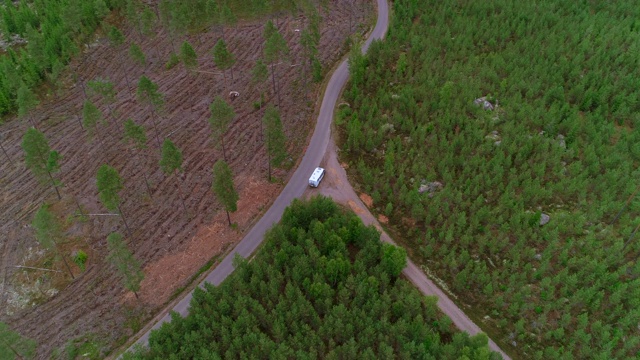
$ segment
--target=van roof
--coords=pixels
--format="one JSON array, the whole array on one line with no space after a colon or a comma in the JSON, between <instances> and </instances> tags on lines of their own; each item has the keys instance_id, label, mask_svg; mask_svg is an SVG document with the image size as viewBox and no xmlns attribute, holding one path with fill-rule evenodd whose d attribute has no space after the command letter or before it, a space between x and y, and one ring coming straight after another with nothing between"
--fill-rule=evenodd
<instances>
[{"instance_id":1,"label":"van roof","mask_svg":"<svg viewBox=\"0 0 640 360\"><path fill-rule=\"evenodd\" d=\"M317 167L312 174L310 178L310 180L312 179L314 180L318 178L322 173L324 170L323 168L319 167Z\"/></svg>"}]
</instances>

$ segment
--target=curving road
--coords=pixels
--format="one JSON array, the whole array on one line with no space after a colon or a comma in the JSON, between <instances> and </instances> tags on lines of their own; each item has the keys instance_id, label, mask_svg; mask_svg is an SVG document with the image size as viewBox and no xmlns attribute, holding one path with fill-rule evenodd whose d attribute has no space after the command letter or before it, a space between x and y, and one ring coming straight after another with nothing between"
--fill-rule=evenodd
<instances>
[{"instance_id":1,"label":"curving road","mask_svg":"<svg viewBox=\"0 0 640 360\"><path fill-rule=\"evenodd\" d=\"M330 131L335 105L349 76L346 59L336 68L327 85L319 113L317 123L309 145L298 167L279 196L268 210L243 239L204 280L217 286L234 270L232 262L236 254L247 258L258 248L264 237L265 232L280 220L284 210L294 199L302 196L308 188L308 177L324 158L331 138ZM438 305L445 314L449 316L457 327L472 334L480 332L479 328L439 289L433 284L419 268L409 261L409 265L404 271L405 275L426 295L436 295L439 299ZM382 39L386 33L388 27L389 11L387 0L376 0L377 4L378 17L375 27L362 47L364 53L374 39ZM158 328L164 323L172 320L167 313L150 329L143 334L132 347L137 344L146 345L151 331ZM176 304L173 310L184 316L188 314L188 309L192 296L192 291ZM498 351L507 359L509 358L490 340L491 350ZM355 192L347 181L344 185L346 191ZM388 237L383 232L383 239Z\"/></svg>"}]
</instances>

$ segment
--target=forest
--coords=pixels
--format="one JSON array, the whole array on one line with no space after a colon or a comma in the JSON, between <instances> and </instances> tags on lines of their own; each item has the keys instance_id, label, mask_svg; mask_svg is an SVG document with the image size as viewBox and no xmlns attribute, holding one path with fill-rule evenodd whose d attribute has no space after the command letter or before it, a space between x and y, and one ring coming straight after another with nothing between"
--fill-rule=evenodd
<instances>
[{"instance_id":1,"label":"forest","mask_svg":"<svg viewBox=\"0 0 640 360\"><path fill-rule=\"evenodd\" d=\"M637 333L640 320L640 241L638 165L640 158L639 97L640 9L634 1L605 2L544 0L535 2L503 0L465 1L398 0L393 3L393 19L386 41L374 43L366 56L354 51L349 60L351 75L338 116L341 148L361 191L371 194L376 212L390 217L389 228L407 248L410 256L433 276L442 279L460 303L471 305L470 316L515 358L550 359L636 359L640 354L640 338Z\"/></svg>"},{"instance_id":2,"label":"forest","mask_svg":"<svg viewBox=\"0 0 640 360\"><path fill-rule=\"evenodd\" d=\"M233 26L240 19L251 19L270 14L296 13L312 1L288 0L254 0L250 1L230 0L226 1L206 0L171 1L163 0L152 6L140 1L126 0L23 0L17 1L5 0L0 9L0 34L7 44L4 55L0 57L0 117L10 112L28 110L29 105L23 101L23 93L37 91L44 80L55 84L74 55L79 55L93 38L94 32L101 28L102 20L106 18L115 10L122 10L111 17L125 16L135 26L138 33L148 37L155 33L154 22L161 21L175 35L201 32L212 26ZM326 9L328 5L327 0L313 1Z\"/></svg>"},{"instance_id":3,"label":"forest","mask_svg":"<svg viewBox=\"0 0 640 360\"><path fill-rule=\"evenodd\" d=\"M189 313L185 318L172 312L172 321L151 333L148 349L124 356L129 359L212 359L235 358L276 359L390 359L394 358L417 359L498 359L500 354L489 352L486 335L482 334L473 337L454 330L449 319L438 312L435 297L424 297L399 275L406 264L406 254L403 249L379 241L379 234L374 227L365 227L356 215L341 208L328 198L318 196L306 201L296 200L285 210L281 222L270 229L261 248L250 262L238 256L234 261L235 270L218 288L208 283L194 292Z\"/></svg>"},{"instance_id":4,"label":"forest","mask_svg":"<svg viewBox=\"0 0 640 360\"><path fill-rule=\"evenodd\" d=\"M7 110L3 113L0 132L0 232L4 235L0 240L0 354L23 358L105 358L128 341L169 302L198 281L239 240L278 195L302 151L313 122L314 105L325 73L347 52L352 36L361 37L373 12L369 1L220 1L216 0L89 2L43 1L5 2L1 7L3 40L12 39L0 59L5 62L7 81ZM57 23L65 51L42 53L43 49L62 47L47 32ZM77 16L88 25L69 27L65 17ZM44 62L29 66L19 60ZM32 73L23 72L28 67L38 70Z\"/></svg>"}]
</instances>

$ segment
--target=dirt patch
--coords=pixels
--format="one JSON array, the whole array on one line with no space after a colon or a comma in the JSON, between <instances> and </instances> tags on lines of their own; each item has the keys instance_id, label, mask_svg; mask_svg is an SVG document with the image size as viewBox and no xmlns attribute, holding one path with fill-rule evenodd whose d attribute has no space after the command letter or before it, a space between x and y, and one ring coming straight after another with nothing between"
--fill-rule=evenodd
<instances>
[{"instance_id":1,"label":"dirt patch","mask_svg":"<svg viewBox=\"0 0 640 360\"><path fill-rule=\"evenodd\" d=\"M229 226L225 212L218 212L211 224L201 226L190 240L185 249L178 252L169 252L154 262L144 267L145 278L141 285L140 298L143 302L155 306L160 306L170 296L188 279L212 258L221 253L230 245L241 240L243 233ZM240 230L248 227L261 210L266 208L272 198L280 192L282 186L260 179L250 179L241 193L237 211L231 214L231 219ZM131 299L133 294L128 294ZM167 234L168 239L172 236Z\"/></svg>"},{"instance_id":2,"label":"dirt patch","mask_svg":"<svg viewBox=\"0 0 640 360\"><path fill-rule=\"evenodd\" d=\"M373 204L373 199L368 195L364 193L360 193L359 196L359 197L364 204L369 208L372 208Z\"/></svg>"},{"instance_id":3,"label":"dirt patch","mask_svg":"<svg viewBox=\"0 0 640 360\"><path fill-rule=\"evenodd\" d=\"M389 220L387 216L380 214L377 217L378 221L382 224L387 224Z\"/></svg>"},{"instance_id":4,"label":"dirt patch","mask_svg":"<svg viewBox=\"0 0 640 360\"><path fill-rule=\"evenodd\" d=\"M110 346L131 333L126 326L128 315L120 305L132 295L124 289L112 266L106 262L106 236L113 231L126 233L119 216L101 216L107 212L98 200L95 177L98 167L106 162L116 168L123 179L122 209L134 234L128 240L130 248L142 264L146 277L135 311L147 319L161 308L175 289L183 286L193 273L225 247L233 245L279 193L281 185L267 184L267 159L261 131L261 119L265 110L253 106L264 91L266 103L278 104L270 83L251 84L251 69L262 52L263 21L241 24L224 32L229 48L236 57L233 80L228 73L226 82L213 63L210 51L221 36L219 29L174 40L178 44L188 39L199 56L198 73L188 73L180 64L168 71L164 67L173 46L168 35L160 28L154 38L141 39L133 29L125 27L126 45L114 47L101 37L69 66L74 70L61 78L59 89L43 98L33 117L39 129L44 132L52 148L60 152L63 159L58 177L64 185L61 191L66 205L57 210L62 219L71 217L75 210L75 200L91 215L84 224L70 226L68 236L82 239L90 250L87 270L43 304L8 315L4 310L0 314L0 320L39 344L37 358L45 358L72 338L94 334ZM58 203L53 189L39 183L25 167L20 143L29 123L7 118L0 128L0 140L13 162L0 162L0 248L0 309L6 309L8 298L6 288L11 286L17 272L13 266L19 264L36 244L29 223L41 203ZM276 81L281 91L280 111L294 163L303 150L314 120L312 116L318 93L317 88L307 82L300 64L303 58L297 28L306 23L305 19L280 16L277 23L291 50L290 61L276 66ZM227 97L232 89L241 95L231 102L237 115L224 136L227 160L234 172L237 189L241 195L238 212L232 215L232 221L239 223L237 232L225 226L226 216L211 190L211 168L223 154L211 138L208 122L209 105L216 95ZM350 1L332 1L321 30L320 61L329 68L343 53L343 45L349 33ZM109 79L117 91L115 103L108 105L99 98L91 98L105 115L107 122L98 126L100 137L89 138L79 124L86 83L96 78ZM168 137L182 150L184 174L178 179L165 176L160 169L156 137L161 141ZM165 99L164 110L153 119L145 106L136 100L137 80L144 74L157 84ZM146 128L149 148L138 154L122 141L123 122L129 117ZM136 65L128 56L128 46L135 43L139 44L147 56L147 66ZM291 172L279 171L276 176L285 180ZM144 177L150 182L151 194L147 193ZM188 211L182 209L180 195L184 198Z\"/></svg>"}]
</instances>

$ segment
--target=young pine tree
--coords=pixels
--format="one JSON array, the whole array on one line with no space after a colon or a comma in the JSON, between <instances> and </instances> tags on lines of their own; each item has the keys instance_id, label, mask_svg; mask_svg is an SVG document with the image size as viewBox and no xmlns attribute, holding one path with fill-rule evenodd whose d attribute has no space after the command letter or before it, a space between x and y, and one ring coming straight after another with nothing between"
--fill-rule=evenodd
<instances>
[{"instance_id":1,"label":"young pine tree","mask_svg":"<svg viewBox=\"0 0 640 360\"><path fill-rule=\"evenodd\" d=\"M35 357L36 343L34 340L23 337L18 333L11 330L7 324L0 322L0 354L3 354L2 359L32 359Z\"/></svg>"},{"instance_id":2,"label":"young pine tree","mask_svg":"<svg viewBox=\"0 0 640 360\"><path fill-rule=\"evenodd\" d=\"M235 63L235 59L234 55L230 52L228 50L224 39L220 39L215 45L212 51L215 65L223 72L225 87L227 87L226 74L226 70L231 69L231 78L233 82L233 71L232 67Z\"/></svg>"},{"instance_id":3,"label":"young pine tree","mask_svg":"<svg viewBox=\"0 0 640 360\"><path fill-rule=\"evenodd\" d=\"M229 212L235 212L237 209L237 202L239 198L238 194L234 187L232 171L225 161L221 160L218 160L213 167L213 178L212 189L225 208L225 209L230 227L232 224L230 218Z\"/></svg>"},{"instance_id":4,"label":"young pine tree","mask_svg":"<svg viewBox=\"0 0 640 360\"><path fill-rule=\"evenodd\" d=\"M19 88L18 88L16 101L18 106L18 116L21 118L28 116L32 126L36 129L36 125L31 111L37 106L39 102L36 96L27 85L22 81Z\"/></svg>"},{"instance_id":5,"label":"young pine tree","mask_svg":"<svg viewBox=\"0 0 640 360\"><path fill-rule=\"evenodd\" d=\"M145 128L141 125L137 125L132 119L127 119L124 124L124 139L127 143L132 144L136 149L136 156L138 159L138 164L141 164L140 158L140 154L143 150L147 149L147 138ZM148 193L151 199L152 195L150 186L146 172L144 170L142 171Z\"/></svg>"},{"instance_id":6,"label":"young pine tree","mask_svg":"<svg viewBox=\"0 0 640 360\"><path fill-rule=\"evenodd\" d=\"M122 219L129 235L131 237L131 232L125 217L121 209L121 202L119 193L123 188L122 180L115 168L105 164L98 169L96 180L97 178L97 186L99 199L102 203L109 211L113 211L118 213Z\"/></svg>"},{"instance_id":7,"label":"young pine tree","mask_svg":"<svg viewBox=\"0 0 640 360\"><path fill-rule=\"evenodd\" d=\"M126 289L133 292L137 299L138 295L144 275L139 262L133 255L126 245L121 234L113 232L107 238L109 253L107 260L113 264L122 278Z\"/></svg>"},{"instance_id":8,"label":"young pine tree","mask_svg":"<svg viewBox=\"0 0 640 360\"><path fill-rule=\"evenodd\" d=\"M140 65L141 66L145 66L146 64L146 57L144 53L140 47L136 44L132 44L129 49L129 54L134 62Z\"/></svg>"},{"instance_id":9,"label":"young pine tree","mask_svg":"<svg viewBox=\"0 0 640 360\"><path fill-rule=\"evenodd\" d=\"M58 188L61 184L58 180L53 177L53 173L59 172L60 168L59 162L62 158L57 151L51 150L47 140L43 133L34 128L28 129L23 138L22 145L25 155L25 164L34 174L40 181L47 179L56 192L59 200L62 199Z\"/></svg>"},{"instance_id":10,"label":"young pine tree","mask_svg":"<svg viewBox=\"0 0 640 360\"><path fill-rule=\"evenodd\" d=\"M101 111L89 99L84 102L83 108L82 125L87 131L91 138L94 134L98 134L98 137L102 143L102 137L99 131L97 131L98 124L104 124L104 117Z\"/></svg>"},{"instance_id":11,"label":"young pine tree","mask_svg":"<svg viewBox=\"0 0 640 360\"><path fill-rule=\"evenodd\" d=\"M185 41L182 45L180 51L180 57L187 73L191 72L197 68L198 62L197 55L195 51L189 42Z\"/></svg>"},{"instance_id":12,"label":"young pine tree","mask_svg":"<svg viewBox=\"0 0 640 360\"><path fill-rule=\"evenodd\" d=\"M263 85L268 78L269 71L267 66L260 58L256 63L252 70L251 82L256 85ZM263 103L263 94L262 90L260 92L259 107L261 110Z\"/></svg>"},{"instance_id":13,"label":"young pine tree","mask_svg":"<svg viewBox=\"0 0 640 360\"><path fill-rule=\"evenodd\" d=\"M221 143L223 151L223 157L225 161L227 161L226 152L224 144L224 135L228 129L230 123L236 115L232 107L223 99L218 95L211 104L210 107L211 114L209 121L212 132L212 137Z\"/></svg>"},{"instance_id":14,"label":"young pine tree","mask_svg":"<svg viewBox=\"0 0 640 360\"><path fill-rule=\"evenodd\" d=\"M152 122L154 127L157 146L160 148L159 133L156 122L156 112L160 110L164 103L163 96L158 90L158 85L156 84L147 77L143 75L140 79L138 84L137 95L138 100L147 105L151 114Z\"/></svg>"},{"instance_id":15,"label":"young pine tree","mask_svg":"<svg viewBox=\"0 0 640 360\"><path fill-rule=\"evenodd\" d=\"M271 182L271 168L280 166L286 157L287 156L286 149L286 139L278 110L271 105L269 105L266 109L265 113L263 117L263 122L265 130L265 140L268 159L268 178Z\"/></svg>"},{"instance_id":16,"label":"young pine tree","mask_svg":"<svg viewBox=\"0 0 640 360\"><path fill-rule=\"evenodd\" d=\"M183 161L183 157L181 152L173 142L169 139L165 139L162 149L162 156L160 162L160 166L163 172L168 176L173 174L176 178L179 194L185 213L187 210L182 193L181 186L178 175L178 173L183 172L182 165Z\"/></svg>"},{"instance_id":17,"label":"young pine tree","mask_svg":"<svg viewBox=\"0 0 640 360\"><path fill-rule=\"evenodd\" d=\"M103 102L106 104L109 111L109 115L115 123L115 117L113 113L112 106L115 103L117 94L114 85L111 81L103 79L94 79L96 80L89 81L87 85L91 93L98 96L102 98Z\"/></svg>"},{"instance_id":18,"label":"young pine tree","mask_svg":"<svg viewBox=\"0 0 640 360\"><path fill-rule=\"evenodd\" d=\"M265 40L264 53L264 58L266 62L270 64L274 93L276 93L278 98L278 107L281 103L279 91L276 86L275 73L275 69L274 67L276 62L287 58L289 53L289 49L286 42L278 30L273 25L270 20L265 27L264 36Z\"/></svg>"},{"instance_id":19,"label":"young pine tree","mask_svg":"<svg viewBox=\"0 0 640 360\"><path fill-rule=\"evenodd\" d=\"M43 205L36 213L32 222L32 226L36 232L35 237L42 247L49 251L55 252L63 261L72 279L74 279L74 276L65 256L59 251L59 243L63 238L62 224L50 210L47 205Z\"/></svg>"}]
</instances>

